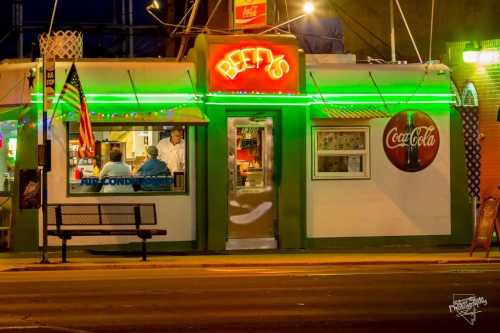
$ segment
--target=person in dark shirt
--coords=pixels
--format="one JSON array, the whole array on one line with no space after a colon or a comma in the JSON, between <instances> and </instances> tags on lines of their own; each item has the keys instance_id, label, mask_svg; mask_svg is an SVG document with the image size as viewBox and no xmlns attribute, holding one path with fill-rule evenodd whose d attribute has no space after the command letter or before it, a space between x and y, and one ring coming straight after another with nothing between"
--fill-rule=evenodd
<instances>
[{"instance_id":1,"label":"person in dark shirt","mask_svg":"<svg viewBox=\"0 0 500 333\"><path fill-rule=\"evenodd\" d=\"M147 153L147 159L139 168L136 174L137 176L152 177L159 177L160 175L162 180L166 182L166 177L170 175L170 172L165 162L158 159L158 151L157 147L153 146L148 146L146 151ZM163 191L168 189L168 186L165 184L156 184L143 184L141 187L142 190L147 191Z\"/></svg>"}]
</instances>

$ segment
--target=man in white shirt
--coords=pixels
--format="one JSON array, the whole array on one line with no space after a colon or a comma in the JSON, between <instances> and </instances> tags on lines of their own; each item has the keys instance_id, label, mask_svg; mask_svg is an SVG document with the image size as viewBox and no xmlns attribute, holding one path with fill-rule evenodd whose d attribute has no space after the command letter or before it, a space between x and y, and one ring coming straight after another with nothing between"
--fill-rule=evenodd
<instances>
[{"instance_id":1,"label":"man in white shirt","mask_svg":"<svg viewBox=\"0 0 500 333\"><path fill-rule=\"evenodd\" d=\"M157 147L159 153L158 158L166 163L169 170L172 174L175 172L183 172L185 163L185 144L182 138L182 127L174 127L170 133L170 137L165 138L159 141L156 147Z\"/></svg>"}]
</instances>

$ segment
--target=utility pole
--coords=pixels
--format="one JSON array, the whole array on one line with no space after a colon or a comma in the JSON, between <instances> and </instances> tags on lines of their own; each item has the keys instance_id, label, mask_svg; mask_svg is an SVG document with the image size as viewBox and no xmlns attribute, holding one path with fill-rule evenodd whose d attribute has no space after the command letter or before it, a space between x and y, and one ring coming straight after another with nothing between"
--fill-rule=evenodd
<instances>
[{"instance_id":1,"label":"utility pole","mask_svg":"<svg viewBox=\"0 0 500 333\"><path fill-rule=\"evenodd\" d=\"M126 55L126 40L125 36L126 32L126 2L125 0L121 0L121 22L123 34L122 49L122 56L125 57Z\"/></svg>"},{"instance_id":2,"label":"utility pole","mask_svg":"<svg viewBox=\"0 0 500 333\"><path fill-rule=\"evenodd\" d=\"M24 58L23 40L24 42L23 31L23 0L14 0L12 4L12 21L15 32L17 35L17 58Z\"/></svg>"},{"instance_id":3,"label":"utility pole","mask_svg":"<svg viewBox=\"0 0 500 333\"><path fill-rule=\"evenodd\" d=\"M175 0L165 0L166 2L166 22L170 24L175 24ZM169 57L169 56L173 57L175 54L175 39L171 36L169 36L168 32L168 28L165 28L168 36L166 48L166 56Z\"/></svg>"},{"instance_id":4,"label":"utility pole","mask_svg":"<svg viewBox=\"0 0 500 333\"><path fill-rule=\"evenodd\" d=\"M129 57L134 57L134 37L133 18L133 1L129 0L128 10L129 28Z\"/></svg>"},{"instance_id":5,"label":"utility pole","mask_svg":"<svg viewBox=\"0 0 500 333\"><path fill-rule=\"evenodd\" d=\"M190 16L188 23L184 31L185 34L189 34L193 25L197 12L197 10L201 1L199 0L195 0ZM183 57L185 50L187 46L187 42L189 41L189 37L185 36L183 36L181 40L181 42L177 56L176 61L181 61Z\"/></svg>"},{"instance_id":6,"label":"utility pole","mask_svg":"<svg viewBox=\"0 0 500 333\"><path fill-rule=\"evenodd\" d=\"M42 241L42 256L41 263L48 263L48 214L47 210L48 198L48 193L47 174L50 163L49 159L51 155L50 152L51 146L48 142L48 123L47 114L52 108L52 100L55 95L55 54L52 50L52 31L55 14L59 0L55 0L54 3L49 29L47 35L47 43L43 57L43 69L44 75L43 98L42 127L43 154L42 175L42 222L43 228Z\"/></svg>"},{"instance_id":7,"label":"utility pole","mask_svg":"<svg viewBox=\"0 0 500 333\"><path fill-rule=\"evenodd\" d=\"M394 17L394 0L389 0L390 4L390 34L391 54L391 61L392 63L396 63L396 55L395 36Z\"/></svg>"}]
</instances>

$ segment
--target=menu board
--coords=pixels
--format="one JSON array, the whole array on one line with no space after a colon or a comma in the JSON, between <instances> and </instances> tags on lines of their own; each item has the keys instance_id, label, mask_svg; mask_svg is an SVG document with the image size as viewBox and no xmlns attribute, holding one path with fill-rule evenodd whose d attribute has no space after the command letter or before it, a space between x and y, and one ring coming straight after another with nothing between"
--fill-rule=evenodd
<instances>
[{"instance_id":1,"label":"menu board","mask_svg":"<svg viewBox=\"0 0 500 333\"><path fill-rule=\"evenodd\" d=\"M359 131L322 131L317 133L318 150L365 150L365 132Z\"/></svg>"},{"instance_id":2,"label":"menu board","mask_svg":"<svg viewBox=\"0 0 500 333\"><path fill-rule=\"evenodd\" d=\"M495 198L487 198L482 204L480 208L480 212L470 250L470 256L475 249L480 248L484 249L486 252L486 258L489 254L494 229L496 226L497 234L497 238L500 230L498 219L499 200Z\"/></svg>"}]
</instances>

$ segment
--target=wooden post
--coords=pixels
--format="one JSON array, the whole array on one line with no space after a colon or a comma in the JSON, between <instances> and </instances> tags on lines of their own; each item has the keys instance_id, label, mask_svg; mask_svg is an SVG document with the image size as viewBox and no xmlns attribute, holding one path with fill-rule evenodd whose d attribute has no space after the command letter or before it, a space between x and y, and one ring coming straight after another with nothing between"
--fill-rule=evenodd
<instances>
[{"instance_id":1,"label":"wooden post","mask_svg":"<svg viewBox=\"0 0 500 333\"><path fill-rule=\"evenodd\" d=\"M195 0L195 2L192 9L188 23L184 31L186 34L190 33L196 16L197 10L201 1L199 0ZM188 40L189 42L189 37L185 36L183 36L181 40L181 43L178 52L177 56L176 61L181 61L183 57Z\"/></svg>"}]
</instances>

